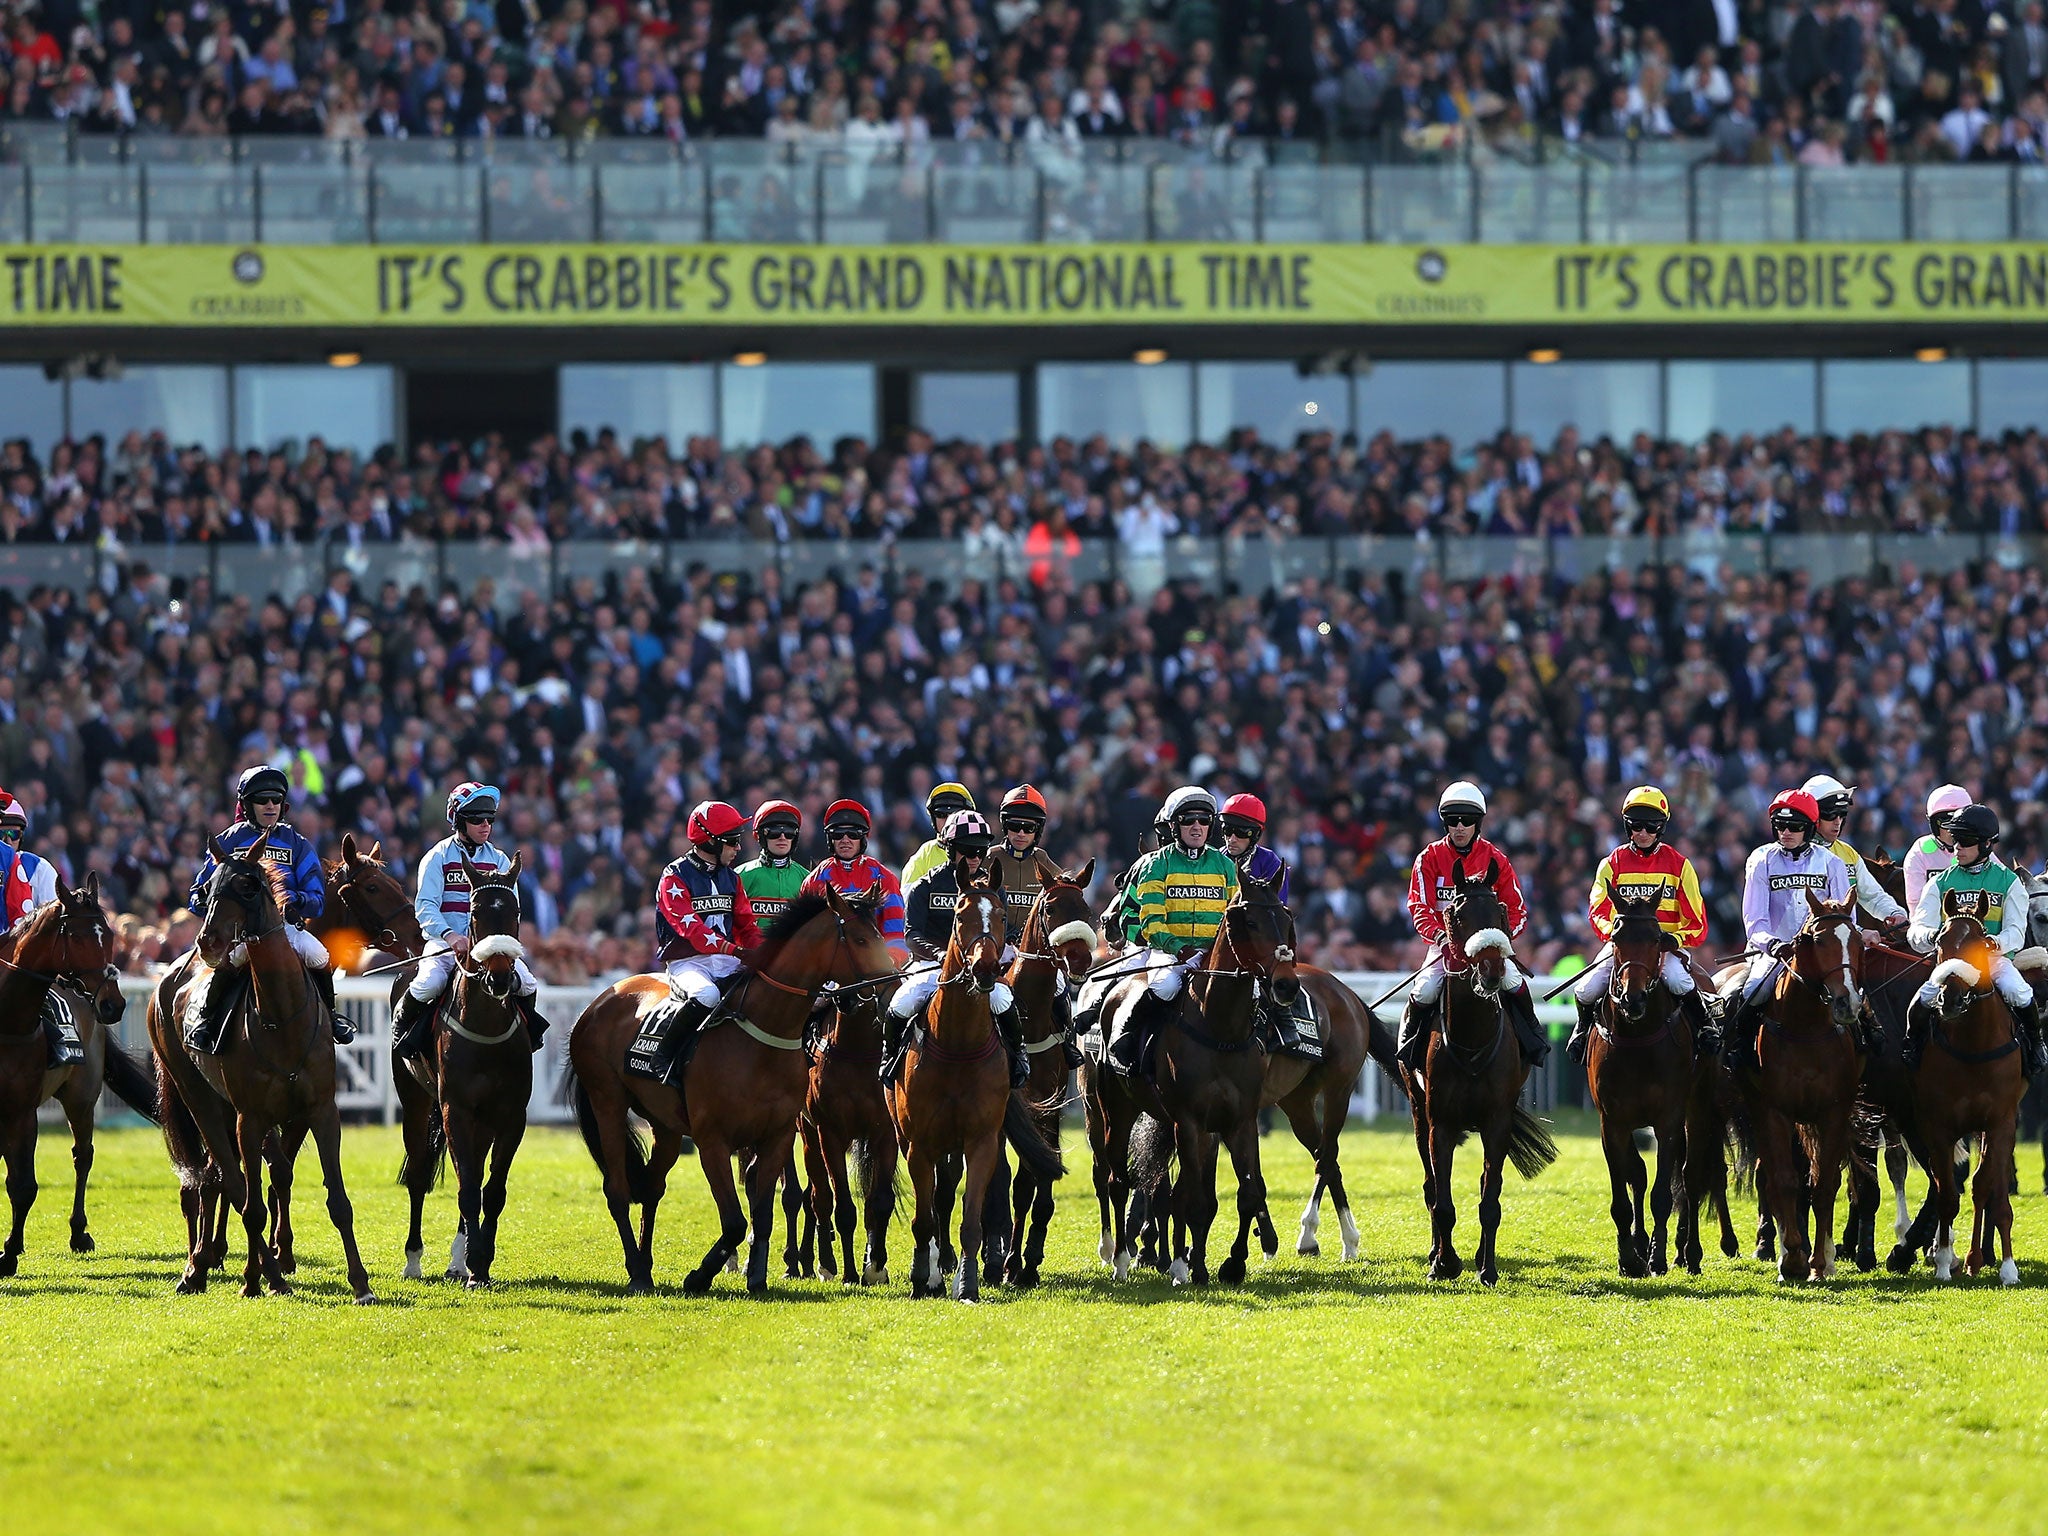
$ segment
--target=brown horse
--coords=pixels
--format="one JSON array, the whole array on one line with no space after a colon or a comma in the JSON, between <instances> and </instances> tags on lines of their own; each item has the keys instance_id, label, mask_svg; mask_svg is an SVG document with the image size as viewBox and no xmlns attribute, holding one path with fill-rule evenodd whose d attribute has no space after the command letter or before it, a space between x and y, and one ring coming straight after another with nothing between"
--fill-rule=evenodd
<instances>
[{"instance_id":1,"label":"brown horse","mask_svg":"<svg viewBox=\"0 0 2048 1536\"><path fill-rule=\"evenodd\" d=\"M883 1047L883 1001L877 988L864 988L841 1001L834 1010L834 1023L812 1063L800 1129L821 1267L847 1285L887 1284L887 1230L895 1212L898 1151L895 1126L877 1070ZM857 1271L853 1257L856 1218L864 1219L867 1239L864 1260ZM854 1177L849 1179L848 1154L853 1158Z\"/></svg>"},{"instance_id":2,"label":"brown horse","mask_svg":"<svg viewBox=\"0 0 2048 1536\"><path fill-rule=\"evenodd\" d=\"M1738 1071L1737 1078L1759 1145L1758 1177L1780 1237L1779 1280L1831 1280L1835 1267L1834 1207L1851 1143L1851 1119L1860 1072L1856 1033L1862 1008L1863 937L1854 922L1854 897L1833 904L1807 893L1811 914L1765 1001L1755 1071ZM1813 1218L1811 1238L1805 1223L1809 1209Z\"/></svg>"},{"instance_id":3,"label":"brown horse","mask_svg":"<svg viewBox=\"0 0 2048 1536\"><path fill-rule=\"evenodd\" d=\"M1696 1210L1685 1189L1686 1116L1695 1063L1692 1031L1662 975L1666 939L1657 915L1661 892L1639 900L1617 899L1617 922L1610 941L1614 968L1588 1043L1587 1070L1590 1093L1601 1120L1602 1143L1610 1179L1610 1213L1616 1229L1620 1272L1631 1279L1667 1273L1667 1228L1675 1199L1680 1213L1677 1241L1682 1264L1698 1273ZM1633 1136L1638 1126L1653 1129L1657 1142L1657 1173L1648 1193L1654 1234L1645 1225L1646 1168Z\"/></svg>"},{"instance_id":4,"label":"brown horse","mask_svg":"<svg viewBox=\"0 0 2048 1536\"><path fill-rule=\"evenodd\" d=\"M1069 1071L1064 1046L1067 1036L1055 1003L1060 985L1076 989L1091 964L1098 935L1087 892L1096 871L1092 858L1077 873L1061 873L1045 881L1030 909L1007 979L1020 1012L1026 1054L1032 1071L1021 1092L1022 1105L1039 1142L1057 1148ZM1038 1285L1046 1235L1054 1206L1053 1182L1022 1160L1011 1188L1010 1242L1003 1281L1022 1290Z\"/></svg>"},{"instance_id":5,"label":"brown horse","mask_svg":"<svg viewBox=\"0 0 2048 1536\"><path fill-rule=\"evenodd\" d=\"M873 921L878 893L854 902L832 888L799 897L775 923L721 1007L723 1021L699 1033L681 1090L626 1074L627 1055L645 1014L668 1003L673 995L668 976L631 976L600 992L572 1026L569 1051L581 1134L604 1176L605 1195L625 1252L629 1293L652 1292L652 1237L657 1209L685 1136L693 1138L720 1220L719 1234L683 1286L690 1295L705 1292L748 1234L749 1222L734 1186L732 1159L749 1154L748 1189L754 1231L746 1279L749 1292L765 1293L776 1189L788 1159L808 1085L802 1035L815 992L828 979L844 991L892 979L897 968ZM641 1146L628 1118L635 1111L654 1128L652 1155ZM643 1207L638 1240L630 1225L630 1205Z\"/></svg>"},{"instance_id":6,"label":"brown horse","mask_svg":"<svg viewBox=\"0 0 2048 1536\"><path fill-rule=\"evenodd\" d=\"M1990 982L1995 954L1978 917L1958 914L1946 920L1936 940L1938 962L1930 979L1941 988L1935 1017L1914 1086L1920 1124L1930 1147L1944 1153L1966 1138L1983 1136L1983 1155L1971 1186L1975 1216L1965 1267L1974 1278L1991 1259L1994 1236L2002 1251L1999 1278L2007 1287L2019 1283L2013 1252L2011 1182L2019 1105L2025 1088L2014 1021ZM1934 1254L1936 1280L1948 1281L1954 1269L1953 1227L1960 1208L1960 1183L1950 1158L1937 1155L1931 1169L1940 1213Z\"/></svg>"},{"instance_id":7,"label":"brown horse","mask_svg":"<svg viewBox=\"0 0 2048 1536\"><path fill-rule=\"evenodd\" d=\"M515 854L504 872L484 873L462 856L472 893L470 954L460 963L434 1019L427 1051L392 1064L402 1114L405 1150L399 1178L410 1194L410 1224L405 1246L407 1279L422 1279L424 1202L449 1157L456 1166L459 1219L446 1274L473 1289L489 1287L510 1167L524 1138L533 1082L530 1036L518 1003L515 964L525 954L518 938L521 913L517 886L523 855ZM402 971L393 986L393 1004L412 978Z\"/></svg>"},{"instance_id":8,"label":"brown horse","mask_svg":"<svg viewBox=\"0 0 2048 1536\"><path fill-rule=\"evenodd\" d=\"M94 1112L103 1086L110 1086L127 1104L154 1119L154 1086L145 1070L107 1036L122 1014L122 999L112 961L115 940L99 903L98 875L89 873L81 887L72 891L59 882L57 900L30 914L0 938L0 1152L5 1154L13 1224L0 1257L0 1279L15 1275L23 1248L25 1221L38 1193L34 1162L38 1131L36 1110L52 1096L63 1106L73 1134L74 1188L70 1248L75 1253L95 1250L86 1217L85 1190L94 1159ZM78 1035L84 1059L69 1065L49 1068L42 1019L46 999L52 999Z\"/></svg>"},{"instance_id":9,"label":"brown horse","mask_svg":"<svg viewBox=\"0 0 2048 1536\"><path fill-rule=\"evenodd\" d=\"M1529 1069L1501 1001L1511 947L1505 909L1495 890L1496 868L1468 877L1461 860L1453 865L1454 894L1445 912L1449 947L1466 965L1447 974L1439 1024L1431 1034L1422 1070L1402 1068L1423 1169L1423 1195L1433 1223L1428 1275L1435 1280L1457 1279L1464 1267L1453 1243L1456 1215L1451 1186L1456 1148L1469 1131L1481 1134L1483 1156L1479 1208L1481 1236L1475 1256L1479 1280L1490 1287L1498 1281L1497 1246L1504 1164L1510 1159L1525 1178L1534 1178L1558 1153L1542 1122L1518 1103Z\"/></svg>"},{"instance_id":10,"label":"brown horse","mask_svg":"<svg viewBox=\"0 0 2048 1536\"><path fill-rule=\"evenodd\" d=\"M195 953L198 961L169 971L150 998L148 1025L157 1060L163 1125L172 1160L179 1172L188 1228L188 1263L177 1289L186 1293L206 1288L200 1190L209 1155L219 1168L228 1200L242 1216L249 1249L242 1288L246 1296L290 1290L263 1228L262 1153L272 1129L306 1120L316 1144L326 1185L328 1212L342 1239L351 1290L359 1304L374 1301L357 1245L340 1159L340 1122L335 1100L336 1068L329 1013L284 934L282 872L263 858L268 834L237 855L215 838L216 871L206 893L204 917ZM217 968L237 949L244 951L254 1007L237 1009L218 1056L193 1052L184 1045L182 1020Z\"/></svg>"}]
</instances>

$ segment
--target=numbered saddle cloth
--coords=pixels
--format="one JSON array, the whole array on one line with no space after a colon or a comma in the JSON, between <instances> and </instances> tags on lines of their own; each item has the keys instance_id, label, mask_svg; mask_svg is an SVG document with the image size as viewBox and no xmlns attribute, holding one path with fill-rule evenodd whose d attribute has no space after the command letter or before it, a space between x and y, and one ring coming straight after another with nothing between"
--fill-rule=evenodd
<instances>
[{"instance_id":1,"label":"numbered saddle cloth","mask_svg":"<svg viewBox=\"0 0 2048 1536\"><path fill-rule=\"evenodd\" d=\"M627 1075L657 1082L667 1082L678 1066L671 1037L679 1026L687 1000L672 989L670 997L641 1015L637 1032L627 1051L625 1065Z\"/></svg>"},{"instance_id":2,"label":"numbered saddle cloth","mask_svg":"<svg viewBox=\"0 0 2048 1536\"><path fill-rule=\"evenodd\" d=\"M82 1041L66 1009L52 995L45 998L41 1014L41 1019L46 1041L48 1068L54 1069L76 1064L84 1059Z\"/></svg>"},{"instance_id":3,"label":"numbered saddle cloth","mask_svg":"<svg viewBox=\"0 0 2048 1536\"><path fill-rule=\"evenodd\" d=\"M1324 1021L1317 1011L1312 993L1305 987L1300 987L1291 1006L1284 1006L1270 998L1265 1001L1266 1014L1275 1047L1279 1053L1319 1062L1324 1058Z\"/></svg>"}]
</instances>

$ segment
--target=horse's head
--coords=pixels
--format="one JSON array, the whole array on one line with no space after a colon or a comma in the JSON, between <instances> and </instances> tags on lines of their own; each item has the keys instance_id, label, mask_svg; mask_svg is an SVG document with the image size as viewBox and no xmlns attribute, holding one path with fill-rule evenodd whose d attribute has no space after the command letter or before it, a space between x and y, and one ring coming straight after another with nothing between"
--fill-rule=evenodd
<instances>
[{"instance_id":1,"label":"horse's head","mask_svg":"<svg viewBox=\"0 0 2048 1536\"><path fill-rule=\"evenodd\" d=\"M1953 913L1947 917L1936 937L1936 964L1930 979L1939 987L1940 1011L1944 1017L1955 1017L1969 1008L1977 995L1990 989L1995 955L1987 932L1980 918L1972 913Z\"/></svg>"},{"instance_id":2,"label":"horse's head","mask_svg":"<svg viewBox=\"0 0 2048 1536\"><path fill-rule=\"evenodd\" d=\"M1270 880L1242 874L1238 891L1224 910L1221 928L1222 948L1231 967L1262 978L1276 1000L1291 1007L1301 992L1296 966L1296 935L1293 915L1280 899L1279 892L1288 872L1284 865Z\"/></svg>"},{"instance_id":3,"label":"horse's head","mask_svg":"<svg viewBox=\"0 0 2048 1536\"><path fill-rule=\"evenodd\" d=\"M2029 897L2028 944L2034 947L2048 946L2048 871L2042 875L2024 875Z\"/></svg>"},{"instance_id":4,"label":"horse's head","mask_svg":"<svg viewBox=\"0 0 2048 1536\"><path fill-rule=\"evenodd\" d=\"M79 888L69 890L59 880L57 899L24 918L13 933L13 963L25 971L38 972L71 985L83 993L95 996L102 1022L119 1021L122 1003L113 964L115 940L100 903L98 873L90 871ZM110 1021L97 993L113 976L114 1011Z\"/></svg>"},{"instance_id":5,"label":"horse's head","mask_svg":"<svg viewBox=\"0 0 2048 1536\"><path fill-rule=\"evenodd\" d=\"M1860 981L1864 952L1862 934L1854 919L1856 901L1853 894L1840 903L1825 902L1808 893L1811 916L1797 939L1792 969L1826 1002L1833 1023L1843 1028L1853 1028L1862 1009Z\"/></svg>"},{"instance_id":6,"label":"horse's head","mask_svg":"<svg viewBox=\"0 0 2048 1536\"><path fill-rule=\"evenodd\" d=\"M1042 943L1069 980L1078 981L1091 966L1098 937L1092 906L1086 894L1096 869L1093 858L1075 874L1060 873L1045 883L1034 903L1027 925L1026 949Z\"/></svg>"},{"instance_id":7,"label":"horse's head","mask_svg":"<svg viewBox=\"0 0 2048 1536\"><path fill-rule=\"evenodd\" d=\"M341 841L342 858L327 870L330 893L350 917L364 945L401 957L418 955L425 949L425 937L406 889L381 861L381 844L359 845L353 835L345 832Z\"/></svg>"},{"instance_id":8,"label":"horse's head","mask_svg":"<svg viewBox=\"0 0 2048 1536\"><path fill-rule=\"evenodd\" d=\"M239 854L231 852L217 836L210 845L217 866L207 887L202 922L196 945L202 959L210 966L218 967L236 943L251 943L282 927L282 873L264 857L269 835L267 831Z\"/></svg>"},{"instance_id":9,"label":"horse's head","mask_svg":"<svg viewBox=\"0 0 2048 1536\"><path fill-rule=\"evenodd\" d=\"M509 999L516 984L516 963L525 957L519 937L521 910L517 884L524 856L515 854L506 871L486 873L478 870L464 855L462 861L470 883L470 962L476 967L486 991L500 1002Z\"/></svg>"},{"instance_id":10,"label":"horse's head","mask_svg":"<svg viewBox=\"0 0 2048 1536\"><path fill-rule=\"evenodd\" d=\"M1505 907L1497 891L1499 865L1490 858L1486 870L1475 876L1467 876L1462 858L1453 862L1453 895L1445 910L1446 927L1453 946L1471 965L1474 986L1482 995L1493 996L1503 987L1512 946Z\"/></svg>"},{"instance_id":11,"label":"horse's head","mask_svg":"<svg viewBox=\"0 0 2048 1536\"><path fill-rule=\"evenodd\" d=\"M964 978L969 990L986 992L999 977L1006 934L1005 904L1001 894L1001 867L993 860L979 875L961 884L949 949L942 972L945 980Z\"/></svg>"},{"instance_id":12,"label":"horse's head","mask_svg":"<svg viewBox=\"0 0 2048 1536\"><path fill-rule=\"evenodd\" d=\"M118 1024L124 1016L126 1001L120 985L120 972L110 963L101 969L97 976L81 973L84 980L92 983L88 993L98 1022L109 1029Z\"/></svg>"},{"instance_id":13,"label":"horse's head","mask_svg":"<svg viewBox=\"0 0 2048 1536\"><path fill-rule=\"evenodd\" d=\"M1664 933L1657 916L1662 896L1654 892L1644 897L1616 899L1617 920L1611 942L1614 961L1608 996L1621 1016L1639 1022L1646 1014L1649 993L1662 979Z\"/></svg>"}]
</instances>

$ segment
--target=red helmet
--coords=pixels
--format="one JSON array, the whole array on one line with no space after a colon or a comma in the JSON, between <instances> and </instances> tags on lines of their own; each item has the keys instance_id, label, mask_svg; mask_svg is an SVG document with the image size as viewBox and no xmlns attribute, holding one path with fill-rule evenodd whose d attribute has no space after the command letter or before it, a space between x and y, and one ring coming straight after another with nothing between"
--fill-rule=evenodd
<instances>
[{"instance_id":1,"label":"red helmet","mask_svg":"<svg viewBox=\"0 0 2048 1536\"><path fill-rule=\"evenodd\" d=\"M1777 795L1770 808L1770 821L1774 830L1782 824L1798 825L1803 818L1803 830L1810 834L1816 830L1819 817L1819 805L1814 796L1802 790L1785 790Z\"/></svg>"},{"instance_id":2,"label":"red helmet","mask_svg":"<svg viewBox=\"0 0 2048 1536\"><path fill-rule=\"evenodd\" d=\"M1048 819L1048 808L1043 795L1031 785L1023 784L1012 789L1003 798L999 811L999 818L1037 822L1042 826Z\"/></svg>"},{"instance_id":3,"label":"red helmet","mask_svg":"<svg viewBox=\"0 0 2048 1536\"><path fill-rule=\"evenodd\" d=\"M771 829L782 829L794 836L802 831L802 818L800 810L792 803L780 800L771 800L760 805L751 820L757 839L765 837Z\"/></svg>"},{"instance_id":4,"label":"red helmet","mask_svg":"<svg viewBox=\"0 0 2048 1536\"><path fill-rule=\"evenodd\" d=\"M842 799L832 803L826 810L822 824L828 834L835 826L856 826L864 835L872 830L872 816L865 806L851 799Z\"/></svg>"},{"instance_id":5,"label":"red helmet","mask_svg":"<svg viewBox=\"0 0 2048 1536\"><path fill-rule=\"evenodd\" d=\"M1262 831L1267 823L1267 814L1265 805L1259 798L1248 793L1239 793L1228 798L1221 807L1219 815L1225 822L1234 819L1251 824Z\"/></svg>"},{"instance_id":6,"label":"red helmet","mask_svg":"<svg viewBox=\"0 0 2048 1536\"><path fill-rule=\"evenodd\" d=\"M704 848L718 838L731 837L736 840L749 824L747 819L734 807L724 802L706 801L698 804L691 812L686 825L686 834L693 847Z\"/></svg>"}]
</instances>

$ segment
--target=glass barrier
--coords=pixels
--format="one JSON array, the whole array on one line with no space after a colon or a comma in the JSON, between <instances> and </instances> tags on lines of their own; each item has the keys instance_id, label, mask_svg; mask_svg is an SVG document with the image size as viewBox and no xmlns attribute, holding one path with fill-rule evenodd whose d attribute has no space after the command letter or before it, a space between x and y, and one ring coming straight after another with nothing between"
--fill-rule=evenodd
<instances>
[{"instance_id":1,"label":"glass barrier","mask_svg":"<svg viewBox=\"0 0 2048 1536\"><path fill-rule=\"evenodd\" d=\"M2026 240L2048 240L2048 166L2024 166L2013 168L2012 217L2012 238Z\"/></svg>"},{"instance_id":2,"label":"glass barrier","mask_svg":"<svg viewBox=\"0 0 2048 1536\"><path fill-rule=\"evenodd\" d=\"M483 229L482 206L483 181L476 168L459 165L453 161L420 163L397 160L373 165L370 176L370 238L380 244L463 243L480 239Z\"/></svg>"},{"instance_id":3,"label":"glass barrier","mask_svg":"<svg viewBox=\"0 0 2048 1536\"><path fill-rule=\"evenodd\" d=\"M1869 165L1852 167L1813 167L1803 169L1804 222L1801 239L1848 242L1861 241L1886 242L1904 239L1906 228L1906 167Z\"/></svg>"},{"instance_id":4,"label":"glass barrier","mask_svg":"<svg viewBox=\"0 0 2048 1536\"><path fill-rule=\"evenodd\" d=\"M27 243L32 235L30 168L26 166L0 166L0 243Z\"/></svg>"},{"instance_id":5,"label":"glass barrier","mask_svg":"<svg viewBox=\"0 0 2048 1536\"><path fill-rule=\"evenodd\" d=\"M248 170L224 163L210 164L174 160L138 166L140 187L141 237L145 244L244 244L258 239L253 177Z\"/></svg>"},{"instance_id":6,"label":"glass barrier","mask_svg":"<svg viewBox=\"0 0 2048 1536\"><path fill-rule=\"evenodd\" d=\"M365 244L371 236L370 178L365 167L322 166L309 162L256 163L251 169L259 239L284 244Z\"/></svg>"},{"instance_id":7,"label":"glass barrier","mask_svg":"<svg viewBox=\"0 0 2048 1536\"><path fill-rule=\"evenodd\" d=\"M2015 183L2010 168L1993 166L1937 166L1914 169L1908 176L1909 226L1915 240L1962 242L2004 238L2012 220L2011 192Z\"/></svg>"},{"instance_id":8,"label":"glass barrier","mask_svg":"<svg viewBox=\"0 0 2048 1536\"><path fill-rule=\"evenodd\" d=\"M1043 211L1042 239L1055 242L1134 242L1149 238L1150 169L1145 166L1099 163L1049 150L1037 158Z\"/></svg>"},{"instance_id":9,"label":"glass barrier","mask_svg":"<svg viewBox=\"0 0 2048 1536\"><path fill-rule=\"evenodd\" d=\"M1366 228L1367 183L1363 168L1280 163L1263 171L1257 178L1260 197L1260 238L1267 243L1282 244L1331 242L1348 243L1362 238Z\"/></svg>"},{"instance_id":10,"label":"glass barrier","mask_svg":"<svg viewBox=\"0 0 2048 1536\"><path fill-rule=\"evenodd\" d=\"M873 245L923 243L930 238L931 186L927 167L906 163L900 156L865 159L850 156L825 159L817 165L818 200L822 210L823 242L834 245L869 246Z\"/></svg>"},{"instance_id":11,"label":"glass barrier","mask_svg":"<svg viewBox=\"0 0 2048 1536\"><path fill-rule=\"evenodd\" d=\"M603 241L687 244L702 240L706 233L707 197L703 162L670 155L660 160L599 162L592 166L599 219L598 237Z\"/></svg>"},{"instance_id":12,"label":"glass barrier","mask_svg":"<svg viewBox=\"0 0 2048 1536\"><path fill-rule=\"evenodd\" d=\"M947 243L966 245L1036 242L1039 238L1038 176L1030 168L1011 164L951 164L942 162L929 169L932 186L933 239Z\"/></svg>"},{"instance_id":13,"label":"glass barrier","mask_svg":"<svg viewBox=\"0 0 2048 1536\"><path fill-rule=\"evenodd\" d=\"M1171 241L1229 242L1250 241L1257 237L1260 168L1250 165L1192 163L1154 165L1151 176L1151 237Z\"/></svg>"},{"instance_id":14,"label":"glass barrier","mask_svg":"<svg viewBox=\"0 0 2048 1536\"><path fill-rule=\"evenodd\" d=\"M1968 568L1989 555L2003 564L2038 564L2044 558L2043 540L2007 538L1988 541L1973 535L1952 536L1888 534L1877 534L1872 541L1872 554L1879 567L1897 576L1908 570L1937 577Z\"/></svg>"},{"instance_id":15,"label":"glass barrier","mask_svg":"<svg viewBox=\"0 0 2048 1536\"><path fill-rule=\"evenodd\" d=\"M1592 166L1586 184L1586 238L1593 243L1683 243L1690 238L1692 172L1688 164Z\"/></svg>"},{"instance_id":16,"label":"glass barrier","mask_svg":"<svg viewBox=\"0 0 2048 1536\"><path fill-rule=\"evenodd\" d=\"M1703 242L1758 241L1788 241L1800 238L1800 181L1796 171L1788 168L1703 165L1692 173L1696 238Z\"/></svg>"},{"instance_id":17,"label":"glass barrier","mask_svg":"<svg viewBox=\"0 0 2048 1536\"><path fill-rule=\"evenodd\" d=\"M1479 241L1491 244L1575 244L1581 239L1586 173L1578 165L1556 164L1530 167L1507 165L1490 167L1480 174L1479 205Z\"/></svg>"},{"instance_id":18,"label":"glass barrier","mask_svg":"<svg viewBox=\"0 0 2048 1536\"><path fill-rule=\"evenodd\" d=\"M582 242L598 238L596 199L597 168L583 164L565 164L558 160L523 161L510 158L492 161L483 169L487 239L510 243Z\"/></svg>"},{"instance_id":19,"label":"glass barrier","mask_svg":"<svg viewBox=\"0 0 2048 1536\"><path fill-rule=\"evenodd\" d=\"M1370 178L1369 239L1385 243L1452 244L1469 242L1474 238L1476 185L1472 170L1462 164L1375 167Z\"/></svg>"},{"instance_id":20,"label":"glass barrier","mask_svg":"<svg viewBox=\"0 0 2048 1536\"><path fill-rule=\"evenodd\" d=\"M31 211L35 240L45 243L138 243L142 232L142 208L139 179L132 168L118 164L69 166L60 171L37 174L32 184Z\"/></svg>"}]
</instances>

